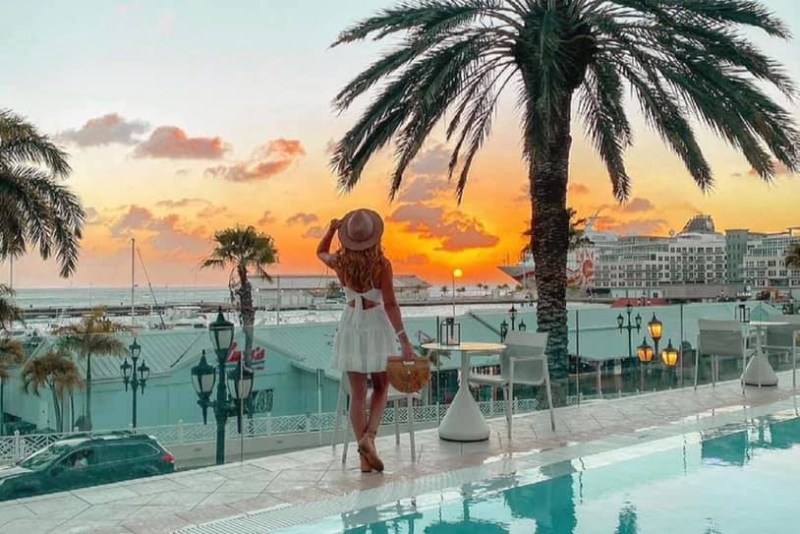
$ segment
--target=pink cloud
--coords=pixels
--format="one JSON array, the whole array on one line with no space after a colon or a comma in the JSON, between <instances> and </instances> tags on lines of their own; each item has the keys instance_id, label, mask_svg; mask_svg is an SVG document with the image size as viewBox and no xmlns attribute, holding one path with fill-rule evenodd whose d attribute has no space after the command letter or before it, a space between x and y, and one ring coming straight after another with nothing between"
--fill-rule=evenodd
<instances>
[{"instance_id":1,"label":"pink cloud","mask_svg":"<svg viewBox=\"0 0 800 534\"><path fill-rule=\"evenodd\" d=\"M299 140L294 140L279 138L267 143L255 151L249 160L238 162L232 165L221 165L206 169L205 174L212 177L240 183L266 180L284 172L305 155L305 150Z\"/></svg>"},{"instance_id":2,"label":"pink cloud","mask_svg":"<svg viewBox=\"0 0 800 534\"><path fill-rule=\"evenodd\" d=\"M230 148L220 137L188 137L185 131L177 127L171 126L160 126L153 131L148 139L139 144L134 151L134 157L143 158L191 159L221 159Z\"/></svg>"},{"instance_id":3,"label":"pink cloud","mask_svg":"<svg viewBox=\"0 0 800 534\"><path fill-rule=\"evenodd\" d=\"M111 113L87 120L80 128L67 130L57 135L59 139L82 147L101 146L112 144L137 144L136 136L144 133L151 128L145 121L137 120L128 120L116 113Z\"/></svg>"}]
</instances>

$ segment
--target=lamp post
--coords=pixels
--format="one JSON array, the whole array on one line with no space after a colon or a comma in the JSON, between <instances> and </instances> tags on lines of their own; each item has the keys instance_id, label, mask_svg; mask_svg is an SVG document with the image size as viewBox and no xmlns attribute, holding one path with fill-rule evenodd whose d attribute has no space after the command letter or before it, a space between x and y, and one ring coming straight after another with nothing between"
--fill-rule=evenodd
<instances>
[{"instance_id":1,"label":"lamp post","mask_svg":"<svg viewBox=\"0 0 800 534\"><path fill-rule=\"evenodd\" d=\"M132 363L129 363L127 357L120 367L126 392L130 383L132 394L132 427L137 428L137 390L140 390L143 396L146 382L149 376L150 369L143 360L137 365L141 352L141 347L134 338L133 342L129 347L130 354Z\"/></svg>"},{"instance_id":2,"label":"lamp post","mask_svg":"<svg viewBox=\"0 0 800 534\"><path fill-rule=\"evenodd\" d=\"M456 278L461 278L463 275L463 271L459 268L457 268L452 271L452 314L453 320L455 320L456 312L456 286L455 284Z\"/></svg>"},{"instance_id":3,"label":"lamp post","mask_svg":"<svg viewBox=\"0 0 800 534\"><path fill-rule=\"evenodd\" d=\"M626 329L628 333L628 355L631 360L633 357L633 351L632 332L635 328L638 334L641 328L642 319L640 314L637 314L634 320L631 319L633 307L629 302L626 306L627 324L626 324L625 319L622 314L618 314L617 321L620 334Z\"/></svg>"},{"instance_id":4,"label":"lamp post","mask_svg":"<svg viewBox=\"0 0 800 534\"><path fill-rule=\"evenodd\" d=\"M204 350L200 362L191 371L193 384L198 396L198 403L202 408L204 424L207 424L207 408L213 408L217 425L216 448L216 463L220 465L225 463L225 448L226 426L228 417L236 415L240 434L242 429L241 418L241 407L252 394L253 372L244 366L242 360L238 363L237 368L226 375L225 366L234 339L234 324L225 319L220 308L216 319L209 326L210 337L217 359L217 370L207 362ZM216 399L212 401L211 395L216 383ZM231 395L227 392L230 387Z\"/></svg>"},{"instance_id":5,"label":"lamp post","mask_svg":"<svg viewBox=\"0 0 800 534\"><path fill-rule=\"evenodd\" d=\"M511 320L510 327L511 331L517 330L521 332L526 331L527 327L524 321L522 319L517 326L516 319L519 311L515 308L513 302L511 307L508 311ZM509 324L504 318L500 324L500 334L501 342L504 342L509 332Z\"/></svg>"}]
</instances>

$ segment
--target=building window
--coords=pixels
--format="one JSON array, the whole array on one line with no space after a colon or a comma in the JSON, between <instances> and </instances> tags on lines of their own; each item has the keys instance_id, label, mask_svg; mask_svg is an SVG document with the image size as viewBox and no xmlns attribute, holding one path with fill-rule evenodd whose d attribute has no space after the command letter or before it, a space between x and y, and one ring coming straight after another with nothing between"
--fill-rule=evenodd
<instances>
[{"instance_id":1,"label":"building window","mask_svg":"<svg viewBox=\"0 0 800 534\"><path fill-rule=\"evenodd\" d=\"M273 405L273 388L255 391L253 397L253 412L257 414L260 413L268 413L272 411Z\"/></svg>"}]
</instances>

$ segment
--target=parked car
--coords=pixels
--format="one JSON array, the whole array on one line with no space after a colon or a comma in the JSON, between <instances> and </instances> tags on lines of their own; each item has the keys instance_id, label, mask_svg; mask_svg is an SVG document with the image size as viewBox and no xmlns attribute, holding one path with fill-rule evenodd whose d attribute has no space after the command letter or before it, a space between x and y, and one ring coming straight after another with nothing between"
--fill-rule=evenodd
<instances>
[{"instance_id":1,"label":"parked car","mask_svg":"<svg viewBox=\"0 0 800 534\"><path fill-rule=\"evenodd\" d=\"M153 437L131 432L112 432L103 434L85 434L58 441L36 452L15 464L0 468L0 501L81 488L174 472L175 468L175 457Z\"/></svg>"}]
</instances>

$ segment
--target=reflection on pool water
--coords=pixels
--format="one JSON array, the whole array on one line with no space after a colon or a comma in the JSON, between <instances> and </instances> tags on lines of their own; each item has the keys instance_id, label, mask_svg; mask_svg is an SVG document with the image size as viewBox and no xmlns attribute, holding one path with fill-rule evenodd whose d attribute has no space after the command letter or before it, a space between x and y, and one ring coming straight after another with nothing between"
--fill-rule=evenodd
<instances>
[{"instance_id":1,"label":"reflection on pool water","mask_svg":"<svg viewBox=\"0 0 800 534\"><path fill-rule=\"evenodd\" d=\"M343 514L292 531L318 534L335 532L364 533L484 534L505 533L557 534L590 533L632 534L641 533L687 533L710 534L800 532L800 524L795 507L800 501L800 418L772 416L699 434L690 434L608 453L560 463L514 475L465 485L449 491L419 497L415 500Z\"/></svg>"}]
</instances>

